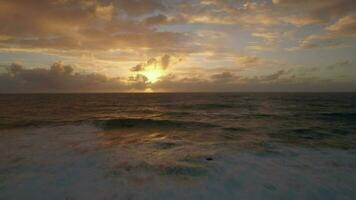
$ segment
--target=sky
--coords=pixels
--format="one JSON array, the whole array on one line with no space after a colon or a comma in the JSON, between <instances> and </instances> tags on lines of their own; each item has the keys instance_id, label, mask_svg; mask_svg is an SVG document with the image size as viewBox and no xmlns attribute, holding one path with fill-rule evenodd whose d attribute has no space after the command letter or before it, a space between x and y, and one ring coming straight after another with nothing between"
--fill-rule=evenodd
<instances>
[{"instance_id":1,"label":"sky","mask_svg":"<svg viewBox=\"0 0 356 200\"><path fill-rule=\"evenodd\" d=\"M356 91L356 0L158 0L0 0L0 93L83 92L324 92L331 91L335 92Z\"/></svg>"}]
</instances>

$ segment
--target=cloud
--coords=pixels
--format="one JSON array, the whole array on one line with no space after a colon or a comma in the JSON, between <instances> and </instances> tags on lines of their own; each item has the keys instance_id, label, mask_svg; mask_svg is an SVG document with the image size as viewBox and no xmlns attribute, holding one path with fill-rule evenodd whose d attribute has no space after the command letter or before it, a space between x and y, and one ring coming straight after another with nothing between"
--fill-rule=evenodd
<instances>
[{"instance_id":1,"label":"cloud","mask_svg":"<svg viewBox=\"0 0 356 200\"><path fill-rule=\"evenodd\" d=\"M283 24L291 24L295 26L302 26L310 24L319 24L328 22L335 17L340 17L346 14L351 13L355 10L355 6L353 0L335 0L313 1L301 0L303 1L289 0L275 0L271 3L267 1L240 1L218 0L201 0L199 4L193 4L189 6L188 13L186 13L189 22L194 23L219 24L233 24L245 27L262 26L277 26Z\"/></svg>"},{"instance_id":2,"label":"cloud","mask_svg":"<svg viewBox=\"0 0 356 200\"><path fill-rule=\"evenodd\" d=\"M239 77L233 73L229 72L224 72L220 73L214 74L210 76L211 80L213 80L215 82L225 83L232 82L239 80L240 77Z\"/></svg>"},{"instance_id":3,"label":"cloud","mask_svg":"<svg viewBox=\"0 0 356 200\"><path fill-rule=\"evenodd\" d=\"M276 40L277 36L278 38L278 34L275 32L259 32L255 33L252 33L253 36L258 37L265 39L269 41L273 41Z\"/></svg>"},{"instance_id":4,"label":"cloud","mask_svg":"<svg viewBox=\"0 0 356 200\"><path fill-rule=\"evenodd\" d=\"M354 12L356 10L356 6L353 0L326 0L320 1L298 0L273 0L274 4L281 9L285 9L289 14L289 16L295 16L297 20L301 21L310 22L308 23L300 23L303 25L317 23L325 23L331 20L336 17L342 17L349 14Z\"/></svg>"},{"instance_id":5,"label":"cloud","mask_svg":"<svg viewBox=\"0 0 356 200\"><path fill-rule=\"evenodd\" d=\"M161 58L161 62L160 63L163 69L167 69L169 66L171 61L171 57L169 55L165 55Z\"/></svg>"},{"instance_id":6,"label":"cloud","mask_svg":"<svg viewBox=\"0 0 356 200\"><path fill-rule=\"evenodd\" d=\"M129 15L140 15L152 13L156 11L163 11L167 9L167 5L164 4L163 1L159 0L128 0L130 1L124 0L116 0L118 1L114 1L117 8L126 13Z\"/></svg>"},{"instance_id":7,"label":"cloud","mask_svg":"<svg viewBox=\"0 0 356 200\"><path fill-rule=\"evenodd\" d=\"M112 4L108 4L110 5L97 5L95 9L95 16L100 19L105 20L112 20L112 18L114 14L114 8Z\"/></svg>"},{"instance_id":8,"label":"cloud","mask_svg":"<svg viewBox=\"0 0 356 200\"><path fill-rule=\"evenodd\" d=\"M341 81L308 79L296 76L285 70L279 70L273 73L252 77L240 76L235 73L227 71L219 73L214 73L205 78L202 74L192 74L184 76L178 76L174 74L169 74L160 78L156 83L149 82L148 78L142 74L137 74L126 77L109 77L99 73L82 73L76 72L73 66L64 64L60 62L56 62L48 68L36 68L28 69L19 64L13 64L7 67L6 72L0 74L0 93L12 93L65 92L114 92L145 91L148 89L165 92L172 91L192 92L195 91L208 91L212 92L217 91L310 91L333 91L341 90L356 91L356 80ZM348 63L339 63L338 66L350 65Z\"/></svg>"},{"instance_id":9,"label":"cloud","mask_svg":"<svg viewBox=\"0 0 356 200\"><path fill-rule=\"evenodd\" d=\"M356 36L356 15L349 15L339 19L336 23L328 27L325 29L333 34L351 36Z\"/></svg>"},{"instance_id":10,"label":"cloud","mask_svg":"<svg viewBox=\"0 0 356 200\"><path fill-rule=\"evenodd\" d=\"M333 24L326 27L322 33L318 34L313 34L308 36L301 41L298 47L292 48L291 50L311 49L320 48L340 48L349 47L353 46L353 42L349 42L354 40L356 35L356 15L349 15L339 19Z\"/></svg>"},{"instance_id":11,"label":"cloud","mask_svg":"<svg viewBox=\"0 0 356 200\"><path fill-rule=\"evenodd\" d=\"M143 64L137 64L137 65L131 68L132 73L133 72L137 72L142 71L145 69L145 65Z\"/></svg>"},{"instance_id":12,"label":"cloud","mask_svg":"<svg viewBox=\"0 0 356 200\"><path fill-rule=\"evenodd\" d=\"M273 74L268 75L260 77L259 79L262 81L268 81L266 82L270 81L274 81L278 79L287 72L283 71L285 70L279 70L279 71Z\"/></svg>"},{"instance_id":13,"label":"cloud","mask_svg":"<svg viewBox=\"0 0 356 200\"><path fill-rule=\"evenodd\" d=\"M342 60L344 61L335 62L337 63L327 66L327 69L332 70L333 70L344 69L342 70L353 68L354 66L354 65L351 61L347 60Z\"/></svg>"},{"instance_id":14,"label":"cloud","mask_svg":"<svg viewBox=\"0 0 356 200\"><path fill-rule=\"evenodd\" d=\"M147 77L141 74L137 74L133 76L128 77L129 87L130 90L141 91L145 91L149 86L150 85L149 80Z\"/></svg>"},{"instance_id":15,"label":"cloud","mask_svg":"<svg viewBox=\"0 0 356 200\"><path fill-rule=\"evenodd\" d=\"M23 70L23 66L21 64L17 63L12 63L7 69L10 74L16 74L18 72Z\"/></svg>"},{"instance_id":16,"label":"cloud","mask_svg":"<svg viewBox=\"0 0 356 200\"><path fill-rule=\"evenodd\" d=\"M91 92L93 91L98 92L121 91L129 90L131 87L125 83L120 77L110 78L102 74L94 73L90 73L86 74L82 73L74 73L74 68L70 65L65 65L60 62L56 62L48 69L42 68L26 69L21 65L17 64L13 64L8 67L7 73L0 74L0 93L25 92Z\"/></svg>"},{"instance_id":17,"label":"cloud","mask_svg":"<svg viewBox=\"0 0 356 200\"><path fill-rule=\"evenodd\" d=\"M158 31L150 26L163 22L165 19L164 15L159 15L149 18L143 22L136 15L151 14L158 10L165 10L166 6L157 0L138 0L128 1L124 0L114 1L105 1L83 0L73 1L51 0L5 0L0 2L0 37L1 35L0 45L9 48L44 49L75 50L89 50L94 51L98 50L105 51L113 49L142 48L149 48L158 49L170 47L180 47L188 45L189 37L183 33L164 31Z\"/></svg>"},{"instance_id":18,"label":"cloud","mask_svg":"<svg viewBox=\"0 0 356 200\"><path fill-rule=\"evenodd\" d=\"M145 19L144 22L147 25L159 25L164 24L168 22L168 17L164 15L160 14L159 15L151 16Z\"/></svg>"},{"instance_id":19,"label":"cloud","mask_svg":"<svg viewBox=\"0 0 356 200\"><path fill-rule=\"evenodd\" d=\"M355 44L355 17L356 5L354 0L325 0L321 1L299 0L197 0L189 1L175 0L169 1L159 0L3 0L0 3L0 47L1 65L19 60L28 65L35 63L42 66L50 60L63 60L69 63L77 63L85 73L77 73L73 67L61 64L50 69L36 68L27 69L20 65L7 68L6 73L1 75L2 78L18 85L28 81L35 90L31 76L37 76L40 81L69 79L65 82L53 83L64 90L78 88L66 86L67 82L76 85L89 80L85 78L90 74L102 82L93 86L94 90L101 87L115 90L153 87L156 83L150 83L145 78L154 79L169 74L174 74L165 82L189 87L198 88L194 84L207 89L211 87L216 89L228 85L232 88L244 82L255 81L259 83L279 81L287 76L285 63L299 59L304 59L301 54L294 52L282 52L286 50L327 49L349 47ZM115 79L110 78L114 73L126 78ZM309 55L303 62L313 62ZM338 52L335 56L335 61L342 54ZM198 68L197 73L188 70ZM148 67L159 69L149 71ZM20 73L10 72L17 69ZM93 71L106 74L94 74ZM45 60L34 60L38 57ZM39 90L46 89L36 86ZM89 87L82 86L86 91ZM178 79L181 83L173 82ZM2 66L1 72L5 71ZM350 55L345 53L344 57ZM184 61L180 62L181 57Z\"/></svg>"},{"instance_id":20,"label":"cloud","mask_svg":"<svg viewBox=\"0 0 356 200\"><path fill-rule=\"evenodd\" d=\"M261 59L259 57L255 56L241 56L237 57L237 62L242 65L245 66L254 66L260 63Z\"/></svg>"},{"instance_id":21,"label":"cloud","mask_svg":"<svg viewBox=\"0 0 356 200\"><path fill-rule=\"evenodd\" d=\"M330 49L341 48L345 48L353 46L354 45L344 38L340 38L330 34L322 34L318 35L312 35L308 36L299 43L299 46L287 49L293 51L297 50L314 49Z\"/></svg>"},{"instance_id":22,"label":"cloud","mask_svg":"<svg viewBox=\"0 0 356 200\"><path fill-rule=\"evenodd\" d=\"M212 46L223 45L221 40L206 37L213 34L198 35L193 29L162 28L161 26L175 24L182 25L193 25L202 24L238 26L253 32L253 36L265 39L263 44L250 43L247 48L251 50L270 50L274 48L279 37L277 31L272 28L287 24L298 26L310 24L320 24L325 25L334 19L340 19L339 23L329 27L330 31L353 34L353 27L346 27L355 19L344 16L351 15L356 9L353 0L298 1L294 0L276 0L272 2L254 1L200 0L189 3L181 1L144 0L79 0L75 1L69 0L2 0L0 5L0 46L4 49L40 49L53 52L64 53L70 51L90 51L94 53L101 51L121 50L150 51L154 57L163 53L172 54L189 54L202 52ZM234 34L228 35L226 31L222 31L225 42L230 41ZM209 33L211 28L200 30Z\"/></svg>"},{"instance_id":23,"label":"cloud","mask_svg":"<svg viewBox=\"0 0 356 200\"><path fill-rule=\"evenodd\" d=\"M217 91L221 92L252 91L260 92L273 91L277 92L290 91L296 91L301 92L310 91L356 91L356 81L343 81L323 80L307 79L294 76L283 70L270 74L252 77L241 77L229 72L225 72L217 74L214 74L208 78L201 78L204 76L190 77L186 77L180 78L174 75L169 75L163 78L150 87L155 91L161 91L165 92L169 91L188 92L206 92Z\"/></svg>"},{"instance_id":24,"label":"cloud","mask_svg":"<svg viewBox=\"0 0 356 200\"><path fill-rule=\"evenodd\" d=\"M277 46L277 41L282 38L281 34L280 34L277 32L260 31L258 32L252 33L251 35L257 38L259 38L263 40L262 42L256 42L252 43L247 46L247 49L257 51L262 51L275 49Z\"/></svg>"},{"instance_id":25,"label":"cloud","mask_svg":"<svg viewBox=\"0 0 356 200\"><path fill-rule=\"evenodd\" d=\"M138 64L130 69L132 70L130 71L134 72L138 72L143 71L147 68L150 67L159 68L163 70L165 70L172 65L172 56L166 54L166 55L163 56L157 59L158 58L151 58L146 61L146 62ZM179 62L179 61L180 60L176 61Z\"/></svg>"}]
</instances>

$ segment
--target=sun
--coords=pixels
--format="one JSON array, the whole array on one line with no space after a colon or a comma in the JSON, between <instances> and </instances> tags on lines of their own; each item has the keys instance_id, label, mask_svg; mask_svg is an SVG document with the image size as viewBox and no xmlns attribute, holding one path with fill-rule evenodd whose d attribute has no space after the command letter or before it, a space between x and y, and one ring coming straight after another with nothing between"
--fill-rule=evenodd
<instances>
[{"instance_id":1,"label":"sun","mask_svg":"<svg viewBox=\"0 0 356 200\"><path fill-rule=\"evenodd\" d=\"M158 81L160 77L164 75L164 71L160 68L155 66L150 66L146 67L144 71L143 70L142 74L147 77L149 82L154 83Z\"/></svg>"}]
</instances>

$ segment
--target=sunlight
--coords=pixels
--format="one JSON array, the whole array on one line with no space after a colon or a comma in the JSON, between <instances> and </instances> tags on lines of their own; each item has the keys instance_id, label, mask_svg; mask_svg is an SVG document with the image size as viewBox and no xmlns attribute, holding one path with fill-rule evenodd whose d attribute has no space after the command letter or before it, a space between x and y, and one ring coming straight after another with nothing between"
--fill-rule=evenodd
<instances>
[{"instance_id":1,"label":"sunlight","mask_svg":"<svg viewBox=\"0 0 356 200\"><path fill-rule=\"evenodd\" d=\"M155 66L150 66L146 68L142 73L143 75L147 77L149 82L154 83L158 81L160 77L164 75L164 71L162 69Z\"/></svg>"},{"instance_id":2,"label":"sunlight","mask_svg":"<svg viewBox=\"0 0 356 200\"><path fill-rule=\"evenodd\" d=\"M147 88L143 91L146 93L153 93L154 92L152 88Z\"/></svg>"}]
</instances>

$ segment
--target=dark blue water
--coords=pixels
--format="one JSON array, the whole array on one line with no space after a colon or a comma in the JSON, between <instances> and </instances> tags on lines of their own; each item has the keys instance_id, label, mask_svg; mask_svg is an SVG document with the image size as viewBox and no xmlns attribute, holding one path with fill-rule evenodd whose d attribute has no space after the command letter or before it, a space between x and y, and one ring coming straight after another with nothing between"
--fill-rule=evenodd
<instances>
[{"instance_id":1,"label":"dark blue water","mask_svg":"<svg viewBox=\"0 0 356 200\"><path fill-rule=\"evenodd\" d=\"M221 199L355 199L356 165L356 93L197 93L191 94L177 93L175 94L32 94L0 95L0 199Z\"/></svg>"}]
</instances>

